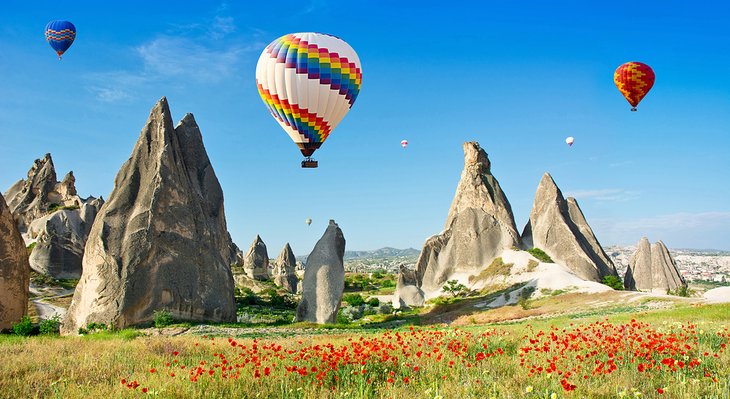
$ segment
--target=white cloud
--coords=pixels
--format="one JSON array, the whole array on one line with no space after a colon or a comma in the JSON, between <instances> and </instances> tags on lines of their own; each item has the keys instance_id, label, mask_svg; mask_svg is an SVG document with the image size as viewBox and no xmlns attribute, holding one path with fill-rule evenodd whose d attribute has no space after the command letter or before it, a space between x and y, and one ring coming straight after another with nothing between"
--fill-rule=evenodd
<instances>
[{"instance_id":1,"label":"white cloud","mask_svg":"<svg viewBox=\"0 0 730 399\"><path fill-rule=\"evenodd\" d=\"M566 197L574 197L577 199L592 199L598 201L612 201L621 202L635 199L639 197L639 192L620 189L587 189L583 190L577 190L566 192Z\"/></svg>"},{"instance_id":2,"label":"white cloud","mask_svg":"<svg viewBox=\"0 0 730 399\"><path fill-rule=\"evenodd\" d=\"M689 229L710 228L725 226L730 224L730 212L702 212L698 213L680 212L682 213L667 214L629 220L604 220L603 223L609 225L615 229L620 229L625 231L662 230L680 231Z\"/></svg>"},{"instance_id":3,"label":"white cloud","mask_svg":"<svg viewBox=\"0 0 730 399\"><path fill-rule=\"evenodd\" d=\"M119 88L97 87L90 87L89 89L96 94L98 100L104 102L115 102L130 99L131 95L127 92Z\"/></svg>"}]
</instances>

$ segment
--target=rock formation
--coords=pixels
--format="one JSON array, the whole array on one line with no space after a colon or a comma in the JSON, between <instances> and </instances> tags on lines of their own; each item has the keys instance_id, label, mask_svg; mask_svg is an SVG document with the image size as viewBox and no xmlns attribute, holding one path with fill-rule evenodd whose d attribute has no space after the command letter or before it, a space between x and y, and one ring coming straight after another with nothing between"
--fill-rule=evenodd
<instances>
[{"instance_id":1,"label":"rock formation","mask_svg":"<svg viewBox=\"0 0 730 399\"><path fill-rule=\"evenodd\" d=\"M634 290L663 293L667 293L667 291L676 292L682 287L687 288L687 283L681 275L674 260L671 256L668 250L662 241L658 241L650 246L649 240L645 236L638 242L636 250L629 260L629 265L624 280L624 284L627 290Z\"/></svg>"},{"instance_id":2,"label":"rock formation","mask_svg":"<svg viewBox=\"0 0 730 399\"><path fill-rule=\"evenodd\" d=\"M295 270L296 266L296 261L295 256L288 242L286 244L277 258L274 262L273 276L274 282L277 286L281 287L293 294L297 293L297 287L298 281Z\"/></svg>"},{"instance_id":3,"label":"rock formation","mask_svg":"<svg viewBox=\"0 0 730 399\"><path fill-rule=\"evenodd\" d=\"M415 271L409 269L402 265L401 264L396 286L393 302L393 307L397 309L411 307L420 307L424 306L425 300L425 294L418 286L418 279Z\"/></svg>"},{"instance_id":4,"label":"rock formation","mask_svg":"<svg viewBox=\"0 0 730 399\"><path fill-rule=\"evenodd\" d=\"M35 244L30 257L31 269L55 278L79 278L81 274L81 261L87 237L97 212L104 201L93 197L82 199L77 194L73 172L69 172L61 182L57 182L55 168L50 154L46 154L43 159L37 159L29 171L27 180L21 180L14 184L6 193L11 210L25 241L26 245Z\"/></svg>"},{"instance_id":5,"label":"rock formation","mask_svg":"<svg viewBox=\"0 0 730 399\"><path fill-rule=\"evenodd\" d=\"M302 297L297 309L295 321L309 321L322 324L335 322L340 305L344 288L344 277L345 273L343 259L345 248L345 239L341 230L333 220L331 220L324 234L317 243L307 259L304 276L302 283Z\"/></svg>"},{"instance_id":6,"label":"rock formation","mask_svg":"<svg viewBox=\"0 0 730 399\"><path fill-rule=\"evenodd\" d=\"M517 246L520 242L510 204L496 179L491 173L491 166L486 152L475 142L466 142L463 146L465 159L463 171L446 222L444 232L426 240L416 265L416 274L417 286L427 294L438 291L446 281L456 274L472 275L477 274L497 257L502 250Z\"/></svg>"},{"instance_id":7,"label":"rock formation","mask_svg":"<svg viewBox=\"0 0 730 399\"><path fill-rule=\"evenodd\" d=\"M167 310L178 320L236 321L234 286L228 262L231 249L230 237L226 227L222 191L204 148L200 131L192 115L188 113L175 128L164 96L154 107L129 159L121 168L116 177L114 190L99 212L91 230L84 252L83 273L62 326L62 333L70 334L91 322L110 324L118 328L150 322L154 311Z\"/></svg>"},{"instance_id":8,"label":"rock formation","mask_svg":"<svg viewBox=\"0 0 730 399\"><path fill-rule=\"evenodd\" d=\"M266 246L258 234L248 250L243 260L243 268L245 275L249 278L262 281L269 279L269 260Z\"/></svg>"},{"instance_id":9,"label":"rock formation","mask_svg":"<svg viewBox=\"0 0 730 399\"><path fill-rule=\"evenodd\" d=\"M529 220L522 234L523 245L528 248L535 247L540 248L552 258L554 262L565 265L581 278L601 283L604 276L612 275L617 276L615 266L602 249L574 198L570 198L566 201L562 193L555 183L549 173L544 173L537 190Z\"/></svg>"},{"instance_id":10,"label":"rock formation","mask_svg":"<svg viewBox=\"0 0 730 399\"><path fill-rule=\"evenodd\" d=\"M16 223L3 197L0 193L0 330L9 328L26 314L28 305L29 281L30 268L26 248L19 232L16 227Z\"/></svg>"}]
</instances>

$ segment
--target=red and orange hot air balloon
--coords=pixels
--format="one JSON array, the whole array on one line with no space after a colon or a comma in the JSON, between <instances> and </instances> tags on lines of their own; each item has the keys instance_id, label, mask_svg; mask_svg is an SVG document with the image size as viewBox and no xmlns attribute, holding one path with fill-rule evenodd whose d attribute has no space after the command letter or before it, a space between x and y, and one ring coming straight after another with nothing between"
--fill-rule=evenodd
<instances>
[{"instance_id":1,"label":"red and orange hot air balloon","mask_svg":"<svg viewBox=\"0 0 730 399\"><path fill-rule=\"evenodd\" d=\"M655 75L652 69L646 64L639 62L627 62L617 68L614 74L614 82L623 95L632 106L631 111L636 111L639 103L653 86L655 79Z\"/></svg>"}]
</instances>

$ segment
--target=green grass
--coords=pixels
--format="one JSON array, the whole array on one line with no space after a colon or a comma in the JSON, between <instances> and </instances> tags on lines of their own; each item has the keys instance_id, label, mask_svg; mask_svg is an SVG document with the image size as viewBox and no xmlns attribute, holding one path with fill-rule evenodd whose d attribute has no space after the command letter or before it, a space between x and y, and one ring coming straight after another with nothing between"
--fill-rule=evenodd
<instances>
[{"instance_id":1,"label":"green grass","mask_svg":"<svg viewBox=\"0 0 730 399\"><path fill-rule=\"evenodd\" d=\"M553 260L544 251L539 248L535 247L527 250L530 254L542 262L549 263L553 263Z\"/></svg>"}]
</instances>

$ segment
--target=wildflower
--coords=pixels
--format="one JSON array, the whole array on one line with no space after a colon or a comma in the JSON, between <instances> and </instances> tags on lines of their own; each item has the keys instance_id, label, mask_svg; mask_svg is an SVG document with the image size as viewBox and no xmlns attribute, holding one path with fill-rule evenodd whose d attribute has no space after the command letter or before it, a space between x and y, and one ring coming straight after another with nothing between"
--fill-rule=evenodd
<instances>
[{"instance_id":1,"label":"wildflower","mask_svg":"<svg viewBox=\"0 0 730 399\"><path fill-rule=\"evenodd\" d=\"M533 392L533 386L529 385L531 386L527 386L525 390L526 393L530 393Z\"/></svg>"}]
</instances>

